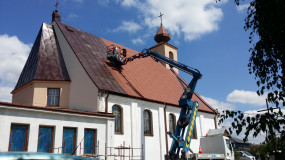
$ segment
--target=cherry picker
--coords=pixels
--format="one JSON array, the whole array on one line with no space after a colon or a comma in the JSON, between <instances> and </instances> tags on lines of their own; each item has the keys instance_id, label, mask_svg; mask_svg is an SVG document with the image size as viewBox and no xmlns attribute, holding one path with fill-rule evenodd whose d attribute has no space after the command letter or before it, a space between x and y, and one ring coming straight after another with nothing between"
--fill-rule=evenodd
<instances>
[{"instance_id":1,"label":"cherry picker","mask_svg":"<svg viewBox=\"0 0 285 160\"><path fill-rule=\"evenodd\" d=\"M139 53L130 57L126 58L127 53L126 49L121 49L118 47L113 45L107 47L108 55L107 59L116 65L124 65L133 60L139 58L144 58L150 56L155 60L166 63L169 65L172 71L176 76L180 82L184 89L184 91L179 101L179 106L181 110L178 121L176 126L175 133L168 132L168 135L173 139L171 147L168 155L165 155L165 160L186 160L187 156L186 155L188 151L192 152L190 148L190 145L198 111L199 105L197 101L192 101L192 99L197 82L203 75L198 70L193 68L185 65L163 55L159 53L146 49ZM184 72L193 76L191 81L186 88L183 84L182 81L174 70L172 68L174 67Z\"/></svg>"}]
</instances>

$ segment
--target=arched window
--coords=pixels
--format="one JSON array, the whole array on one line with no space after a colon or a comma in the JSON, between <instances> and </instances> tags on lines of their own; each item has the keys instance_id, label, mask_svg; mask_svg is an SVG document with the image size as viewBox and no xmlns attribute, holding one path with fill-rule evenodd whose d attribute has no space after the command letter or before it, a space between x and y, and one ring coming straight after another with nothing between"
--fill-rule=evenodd
<instances>
[{"instance_id":1,"label":"arched window","mask_svg":"<svg viewBox=\"0 0 285 160\"><path fill-rule=\"evenodd\" d=\"M144 135L151 136L153 135L152 122L152 114L150 110L145 110L143 111L144 123Z\"/></svg>"},{"instance_id":2,"label":"arched window","mask_svg":"<svg viewBox=\"0 0 285 160\"><path fill-rule=\"evenodd\" d=\"M174 134L175 134L176 122L176 118L174 114L170 113L169 116L169 132L173 133Z\"/></svg>"},{"instance_id":3,"label":"arched window","mask_svg":"<svg viewBox=\"0 0 285 160\"><path fill-rule=\"evenodd\" d=\"M169 58L174 59L174 56L172 52L170 50L169 54Z\"/></svg>"},{"instance_id":4,"label":"arched window","mask_svg":"<svg viewBox=\"0 0 285 160\"><path fill-rule=\"evenodd\" d=\"M112 107L112 111L115 117L115 133L117 133L122 134L123 132L123 124L122 126L123 122L123 115L122 117L123 113L122 115L123 112L122 107L118 106L119 105L115 105Z\"/></svg>"}]
</instances>

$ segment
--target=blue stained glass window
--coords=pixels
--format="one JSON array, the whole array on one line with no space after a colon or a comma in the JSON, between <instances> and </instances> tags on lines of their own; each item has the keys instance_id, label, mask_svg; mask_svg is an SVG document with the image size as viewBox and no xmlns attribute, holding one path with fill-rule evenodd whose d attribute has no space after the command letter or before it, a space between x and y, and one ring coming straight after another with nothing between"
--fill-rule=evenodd
<instances>
[{"instance_id":1,"label":"blue stained glass window","mask_svg":"<svg viewBox=\"0 0 285 160\"><path fill-rule=\"evenodd\" d=\"M48 105L51 106L59 106L59 95L60 89L48 89Z\"/></svg>"},{"instance_id":2,"label":"blue stained glass window","mask_svg":"<svg viewBox=\"0 0 285 160\"><path fill-rule=\"evenodd\" d=\"M52 153L52 148L53 148L52 144L53 138L53 128L51 127L40 127L39 130L38 148L38 152L45 152Z\"/></svg>"},{"instance_id":3,"label":"blue stained glass window","mask_svg":"<svg viewBox=\"0 0 285 160\"><path fill-rule=\"evenodd\" d=\"M76 129L72 128L64 128L63 131L63 140L62 147L63 145L62 153L67 154L73 154L75 147L76 140L75 142L76 136Z\"/></svg>"},{"instance_id":4,"label":"blue stained glass window","mask_svg":"<svg viewBox=\"0 0 285 160\"><path fill-rule=\"evenodd\" d=\"M10 140L9 151L27 151L27 138L28 126L20 125L12 125L11 127Z\"/></svg>"},{"instance_id":5,"label":"blue stained glass window","mask_svg":"<svg viewBox=\"0 0 285 160\"><path fill-rule=\"evenodd\" d=\"M95 130L87 129L85 129L84 134L84 153L87 154L95 154L95 147L96 149L95 145L96 139L95 141L96 136L95 134Z\"/></svg>"}]
</instances>

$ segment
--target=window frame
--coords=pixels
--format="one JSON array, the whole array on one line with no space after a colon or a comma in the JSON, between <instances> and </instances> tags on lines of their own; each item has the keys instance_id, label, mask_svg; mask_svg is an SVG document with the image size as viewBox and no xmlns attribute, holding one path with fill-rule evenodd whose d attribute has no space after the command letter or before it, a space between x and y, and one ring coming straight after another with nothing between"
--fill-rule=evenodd
<instances>
[{"instance_id":1,"label":"window frame","mask_svg":"<svg viewBox=\"0 0 285 160\"><path fill-rule=\"evenodd\" d=\"M12 130L12 126L24 126L26 127L25 134L24 149L23 151L28 151L28 141L29 131L30 127L29 129L29 124L25 124L11 123L10 128L10 135L9 140L8 151L18 151L16 150L11 150L11 138Z\"/></svg>"},{"instance_id":2,"label":"window frame","mask_svg":"<svg viewBox=\"0 0 285 160\"><path fill-rule=\"evenodd\" d=\"M147 109L146 108L143 112L143 119L144 131L143 129L144 133L144 136L153 136L153 118L151 110ZM149 121L150 125L149 123L150 129L150 133L145 133L145 124L146 120L144 116L144 113L147 112L149 113Z\"/></svg>"},{"instance_id":3,"label":"window frame","mask_svg":"<svg viewBox=\"0 0 285 160\"><path fill-rule=\"evenodd\" d=\"M54 151L53 152L54 146L54 139L55 135L53 134L55 134L54 129L55 131L54 127L55 128L54 126L45 126L41 125L39 126L38 135L38 139L37 144L38 142L37 148L37 152L39 152L39 140L40 132L40 128L52 128L51 139L51 141L50 152L41 152L44 153L53 153Z\"/></svg>"},{"instance_id":4,"label":"window frame","mask_svg":"<svg viewBox=\"0 0 285 160\"><path fill-rule=\"evenodd\" d=\"M59 107L60 105L60 98L61 88L47 88L47 106L52 107ZM59 91L58 100L58 105L49 105L49 90L51 89L55 89Z\"/></svg>"},{"instance_id":5,"label":"window frame","mask_svg":"<svg viewBox=\"0 0 285 160\"><path fill-rule=\"evenodd\" d=\"M173 126L172 126L174 130L175 131L171 133L175 134L176 126L176 122L177 124L176 120L176 116L172 113L170 113L168 119L169 126L168 124L169 130L168 128L169 132L171 132L170 129L170 117L169 119L170 115L173 119Z\"/></svg>"},{"instance_id":6,"label":"window frame","mask_svg":"<svg viewBox=\"0 0 285 160\"><path fill-rule=\"evenodd\" d=\"M117 134L124 134L124 128L123 121L124 123L123 118L123 109L120 105L116 104L112 106L112 113L114 114L113 106L114 107L118 107L120 110L120 131L118 132L116 132L116 116L115 118L114 133Z\"/></svg>"},{"instance_id":7,"label":"window frame","mask_svg":"<svg viewBox=\"0 0 285 160\"><path fill-rule=\"evenodd\" d=\"M63 154L72 155L72 154L75 150L77 141L76 142L77 136L77 128L71 127L63 127L62 138L62 150L63 148L62 153ZM65 153L63 152L65 147L64 143L63 139L64 141L64 129L73 129L75 131L74 134L73 141L74 139L73 148L73 152L70 154L69 153ZM75 152L74 154L76 154Z\"/></svg>"}]
</instances>

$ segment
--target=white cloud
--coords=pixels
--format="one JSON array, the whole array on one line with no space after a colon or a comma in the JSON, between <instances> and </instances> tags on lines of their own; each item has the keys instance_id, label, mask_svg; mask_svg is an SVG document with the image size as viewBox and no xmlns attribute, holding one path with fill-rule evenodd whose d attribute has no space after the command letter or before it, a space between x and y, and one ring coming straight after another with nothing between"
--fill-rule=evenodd
<instances>
[{"instance_id":1,"label":"white cloud","mask_svg":"<svg viewBox=\"0 0 285 160\"><path fill-rule=\"evenodd\" d=\"M258 144L259 144L265 141L266 133L265 132L261 132L257 137L253 137L253 134L249 134L248 141L249 143ZM243 138L245 134L240 134L239 136Z\"/></svg>"},{"instance_id":2,"label":"white cloud","mask_svg":"<svg viewBox=\"0 0 285 160\"><path fill-rule=\"evenodd\" d=\"M119 1L122 6L130 7L134 7L138 9L142 14L145 25L152 29L157 27L160 23L160 19L158 17L160 11L164 14L163 19L163 24L168 31L172 34L176 34L178 35L183 34L185 40L193 40L198 38L205 34L218 30L218 23L223 19L223 13L219 5L220 5L227 1L223 1L218 3L212 0L181 0L177 1L171 0L149 0L145 1L133 0L123 0Z\"/></svg>"},{"instance_id":3,"label":"white cloud","mask_svg":"<svg viewBox=\"0 0 285 160\"><path fill-rule=\"evenodd\" d=\"M98 0L96 1L100 4L99 5L107 7L105 6L108 6L109 2L109 0Z\"/></svg>"},{"instance_id":4,"label":"white cloud","mask_svg":"<svg viewBox=\"0 0 285 160\"><path fill-rule=\"evenodd\" d=\"M68 15L67 19L73 19L78 17L78 15L72 13Z\"/></svg>"},{"instance_id":5,"label":"white cloud","mask_svg":"<svg viewBox=\"0 0 285 160\"><path fill-rule=\"evenodd\" d=\"M127 6L127 7L135 5L135 4L140 1L136 0L122 0L122 2L121 2L123 6Z\"/></svg>"},{"instance_id":6,"label":"white cloud","mask_svg":"<svg viewBox=\"0 0 285 160\"><path fill-rule=\"evenodd\" d=\"M239 103L248 104L256 106L262 106L266 105L265 98L266 100L266 95L258 96L256 92L250 91L238 90L234 90L234 91L230 93L227 97L227 101L231 102L235 102Z\"/></svg>"},{"instance_id":7,"label":"white cloud","mask_svg":"<svg viewBox=\"0 0 285 160\"><path fill-rule=\"evenodd\" d=\"M20 73L24 65L29 53L31 49L31 44L25 44L19 40L16 36L9 36L6 34L2 35L0 35L0 53L1 57L0 62L0 75L1 83L6 83L10 82L15 83L18 79Z\"/></svg>"},{"instance_id":8,"label":"white cloud","mask_svg":"<svg viewBox=\"0 0 285 160\"><path fill-rule=\"evenodd\" d=\"M134 33L143 28L137 23L132 21L123 21L121 26L120 26L112 31L116 32L121 31L125 31L129 32Z\"/></svg>"},{"instance_id":9,"label":"white cloud","mask_svg":"<svg viewBox=\"0 0 285 160\"><path fill-rule=\"evenodd\" d=\"M142 38L139 37L135 39L132 39L132 43L135 44L144 44L144 42Z\"/></svg>"},{"instance_id":10,"label":"white cloud","mask_svg":"<svg viewBox=\"0 0 285 160\"><path fill-rule=\"evenodd\" d=\"M253 132L251 131L248 136L248 141L246 142L254 144L259 144L265 141L266 134L265 132L261 132L257 137L253 137ZM239 135L236 135L235 130L232 135L232 136L237 138L241 140L244 140L242 139L246 137L245 136L246 128L244 127L242 131Z\"/></svg>"},{"instance_id":11,"label":"white cloud","mask_svg":"<svg viewBox=\"0 0 285 160\"><path fill-rule=\"evenodd\" d=\"M236 6L236 8L239 14L240 13L241 14L245 12L250 5L251 4L241 4L243 5Z\"/></svg>"},{"instance_id":12,"label":"white cloud","mask_svg":"<svg viewBox=\"0 0 285 160\"><path fill-rule=\"evenodd\" d=\"M267 111L265 107L264 109L254 110L249 110L244 112L244 114L250 117L252 117L256 115L257 114L262 114L267 113ZM284 116L285 114L285 109L281 109L281 111L283 114ZM277 113L278 111L279 113L279 109L274 109L273 111Z\"/></svg>"},{"instance_id":13,"label":"white cloud","mask_svg":"<svg viewBox=\"0 0 285 160\"><path fill-rule=\"evenodd\" d=\"M11 102L12 98L12 96L10 92L14 89L11 87L0 86L0 101L5 102Z\"/></svg>"},{"instance_id":14,"label":"white cloud","mask_svg":"<svg viewBox=\"0 0 285 160\"><path fill-rule=\"evenodd\" d=\"M212 105L210 106L216 109L218 109L219 112L223 110L235 110L236 106L230 103L224 102L219 101L214 99L203 96L200 96L210 105Z\"/></svg>"},{"instance_id":15,"label":"white cloud","mask_svg":"<svg viewBox=\"0 0 285 160\"><path fill-rule=\"evenodd\" d=\"M26 44L22 42L15 36L9 36L6 34L2 35L0 35L0 53L1 57L0 62L0 101L11 101L11 95L10 93L14 87L17 81L23 67L30 51L31 49L31 44Z\"/></svg>"}]
</instances>

